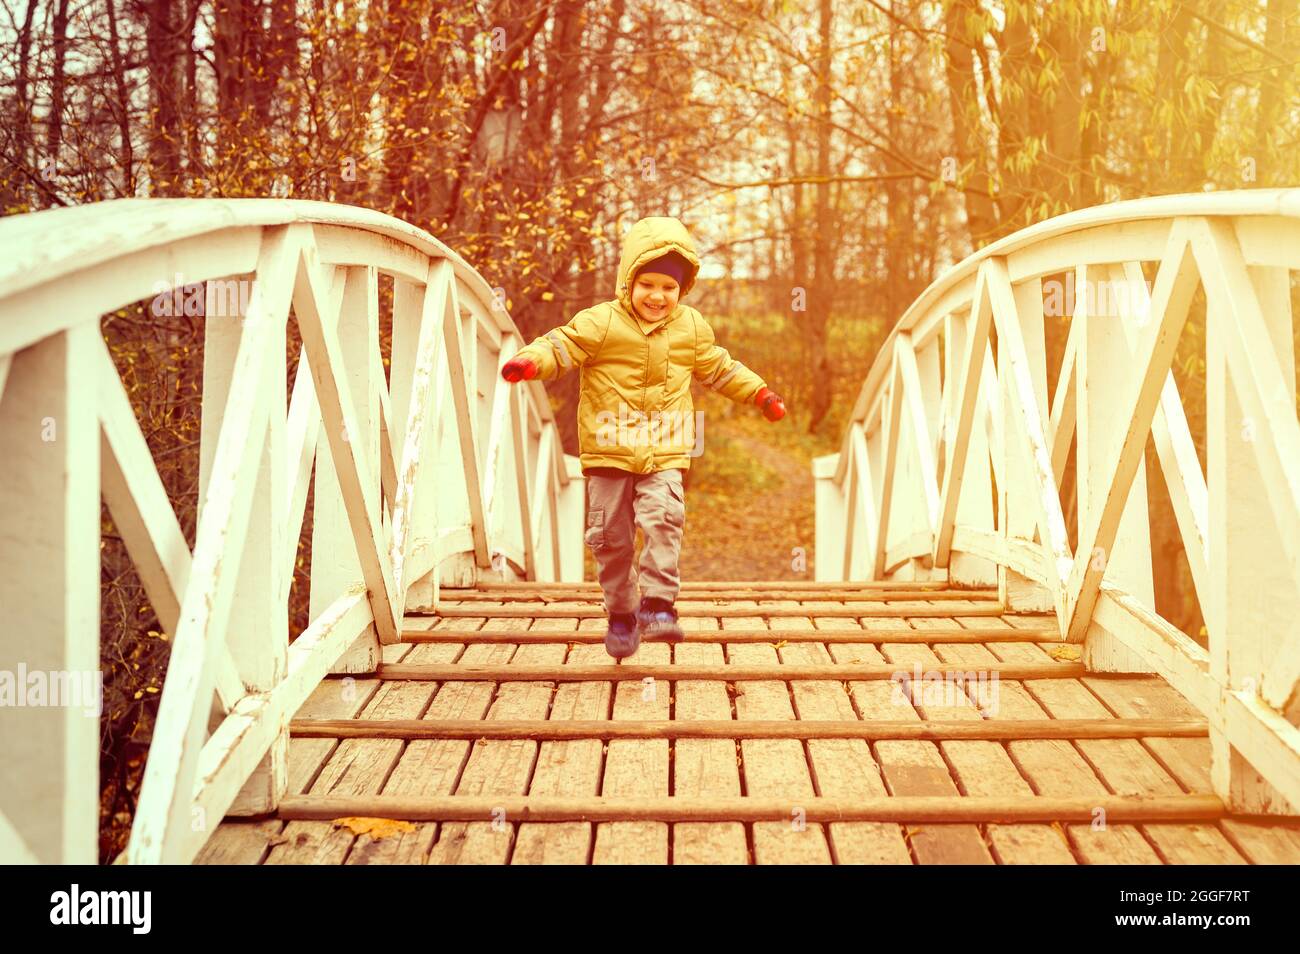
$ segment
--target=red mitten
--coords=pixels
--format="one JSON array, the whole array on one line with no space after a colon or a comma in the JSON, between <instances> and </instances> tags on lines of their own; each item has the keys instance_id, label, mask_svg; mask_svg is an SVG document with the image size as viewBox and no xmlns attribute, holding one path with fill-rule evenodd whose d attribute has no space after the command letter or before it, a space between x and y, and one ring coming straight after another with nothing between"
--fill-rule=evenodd
<instances>
[{"instance_id":1,"label":"red mitten","mask_svg":"<svg viewBox=\"0 0 1300 954\"><path fill-rule=\"evenodd\" d=\"M513 383L525 379L531 379L537 376L538 369L535 363L527 358L515 358L507 362L502 368L501 372L504 379Z\"/></svg>"},{"instance_id":2,"label":"red mitten","mask_svg":"<svg viewBox=\"0 0 1300 954\"><path fill-rule=\"evenodd\" d=\"M757 393L755 397L755 403L759 406L767 420L774 422L778 421L785 416L785 406L782 398L764 385Z\"/></svg>"}]
</instances>

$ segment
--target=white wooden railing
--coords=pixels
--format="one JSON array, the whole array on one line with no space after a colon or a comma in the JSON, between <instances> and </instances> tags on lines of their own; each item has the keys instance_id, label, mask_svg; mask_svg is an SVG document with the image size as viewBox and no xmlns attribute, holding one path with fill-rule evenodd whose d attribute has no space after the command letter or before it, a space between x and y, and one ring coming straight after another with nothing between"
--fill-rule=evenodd
<instances>
[{"instance_id":1,"label":"white wooden railing","mask_svg":"<svg viewBox=\"0 0 1300 954\"><path fill-rule=\"evenodd\" d=\"M466 263L425 231L368 210L320 203L265 200L124 200L0 220L0 672L89 673L99 671L100 502L106 503L172 648L127 857L132 862L189 861L224 815L271 811L287 788L287 721L327 671L373 672L382 645L398 641L403 610L433 606L440 584L472 585L478 576L581 581L584 484L576 459L563 454L543 385L507 386L498 370L524 342L493 289ZM100 316L173 287L207 282L199 512L194 549L186 542L100 329ZM77 707L46 705L0 707L0 861L94 862L97 856L99 719ZM314 484L309 627L289 644L287 605L312 473ZM385 379L380 340L379 274L393 277L391 384ZM291 316L304 343L290 392L284 355ZM213 292L233 292L221 314Z\"/></svg>"},{"instance_id":2,"label":"white wooden railing","mask_svg":"<svg viewBox=\"0 0 1300 954\"><path fill-rule=\"evenodd\" d=\"M1207 716L1211 729L1214 789L1236 811L1295 815L1300 804L1300 471L1292 304L1294 271L1300 270L1300 189L1157 197L1072 212L1009 236L972 255L932 284L903 314L865 380L838 453L816 459L816 566L818 579L941 578L959 584L997 584L1007 605L1056 612L1063 641L1082 644L1083 661L1091 671L1158 672ZM1156 614L1144 451L1153 444L1207 628L1207 649ZM1201 464L1170 365L1199 285L1205 294L1206 467ZM1062 366L1049 402L1045 312L1044 276L1071 273L1076 292ZM1078 520L1073 546L1060 497L1073 441Z\"/></svg>"}]
</instances>

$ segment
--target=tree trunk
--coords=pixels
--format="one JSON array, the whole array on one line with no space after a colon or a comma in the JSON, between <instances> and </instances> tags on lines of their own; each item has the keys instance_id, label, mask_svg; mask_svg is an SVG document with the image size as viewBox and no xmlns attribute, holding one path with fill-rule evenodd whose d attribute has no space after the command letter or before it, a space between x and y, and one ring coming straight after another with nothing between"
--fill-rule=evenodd
<instances>
[{"instance_id":1,"label":"tree trunk","mask_svg":"<svg viewBox=\"0 0 1300 954\"><path fill-rule=\"evenodd\" d=\"M831 172L831 128L830 123L832 70L831 55L833 13L832 0L819 0L819 48L817 60L817 83L815 100L817 112L817 173L819 181L815 187L816 227L813 252L813 282L812 305L807 316L813 381L830 382L832 378L827 348L827 322L835 301L834 237L830 202L831 186L827 180ZM816 387L811 390L809 432L814 432L829 410L831 395L830 387Z\"/></svg>"},{"instance_id":2,"label":"tree trunk","mask_svg":"<svg viewBox=\"0 0 1300 954\"><path fill-rule=\"evenodd\" d=\"M1284 92L1284 72L1287 68L1276 63L1262 76L1253 151L1255 166L1255 182L1246 182L1246 186L1261 186L1274 184L1276 163L1273 158L1272 134L1278 129ZM1264 41L1265 48L1283 59L1288 43L1288 25L1296 16L1297 0L1268 0Z\"/></svg>"},{"instance_id":3,"label":"tree trunk","mask_svg":"<svg viewBox=\"0 0 1300 954\"><path fill-rule=\"evenodd\" d=\"M15 85L14 121L17 161L23 168L31 168L31 105L28 92L30 55L33 20L38 0L29 0L24 21L20 29L18 44L18 67Z\"/></svg>"},{"instance_id":4,"label":"tree trunk","mask_svg":"<svg viewBox=\"0 0 1300 954\"><path fill-rule=\"evenodd\" d=\"M44 178L53 179L59 172L58 160L62 142L63 120L66 80L65 68L66 58L68 18L68 0L59 0L54 16L53 27L53 59L51 89L51 105L48 125L46 146L41 173ZM43 167L45 163L49 164L48 174Z\"/></svg>"},{"instance_id":5,"label":"tree trunk","mask_svg":"<svg viewBox=\"0 0 1300 954\"><path fill-rule=\"evenodd\" d=\"M114 82L117 94L117 101L114 106L118 127L121 168L124 172L120 195L134 196L136 188L135 167L130 121L130 95L127 85L116 8L116 0L106 0L107 19L109 28L110 50Z\"/></svg>"},{"instance_id":6,"label":"tree trunk","mask_svg":"<svg viewBox=\"0 0 1300 954\"><path fill-rule=\"evenodd\" d=\"M180 194L182 120L179 99L183 89L182 74L178 68L180 59L177 55L177 39L182 29L181 19L172 0L153 0L146 9L146 33L152 113L151 133L149 142L150 190L154 196L174 196Z\"/></svg>"},{"instance_id":7,"label":"tree trunk","mask_svg":"<svg viewBox=\"0 0 1300 954\"><path fill-rule=\"evenodd\" d=\"M976 119L979 115L971 41L964 19L975 11L971 0L949 0L945 12L946 39L945 44L945 69L953 133L953 147L957 164L963 170L969 170L963 191L967 227L971 249L977 249L995 237L998 230L997 212L992 199L992 179L989 173L985 148L979 137Z\"/></svg>"},{"instance_id":8,"label":"tree trunk","mask_svg":"<svg viewBox=\"0 0 1300 954\"><path fill-rule=\"evenodd\" d=\"M1176 166L1176 157L1183 153L1189 143L1189 131L1180 102L1187 75L1186 69L1189 59L1187 44L1192 17L1187 6L1181 3L1174 5L1164 29L1160 30L1153 104L1153 109L1166 104L1173 104L1173 119L1168 128L1159 131L1164 134L1163 164L1163 191L1172 192L1181 191L1186 182L1186 171Z\"/></svg>"}]
</instances>

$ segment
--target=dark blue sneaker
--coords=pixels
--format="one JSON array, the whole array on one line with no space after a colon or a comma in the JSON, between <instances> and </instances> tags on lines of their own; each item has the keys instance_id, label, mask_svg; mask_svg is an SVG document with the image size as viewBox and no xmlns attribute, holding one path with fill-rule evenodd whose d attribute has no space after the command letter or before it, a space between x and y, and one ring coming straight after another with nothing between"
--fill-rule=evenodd
<instances>
[{"instance_id":1,"label":"dark blue sneaker","mask_svg":"<svg viewBox=\"0 0 1300 954\"><path fill-rule=\"evenodd\" d=\"M676 610L671 603L659 598L647 597L642 600L641 607L637 613L637 626L639 635L649 640L676 642L684 639L684 633L679 624Z\"/></svg>"},{"instance_id":2,"label":"dark blue sneaker","mask_svg":"<svg viewBox=\"0 0 1300 954\"><path fill-rule=\"evenodd\" d=\"M629 613L614 613L609 616L608 626L604 641L608 653L617 660L633 655L639 647L640 637L635 614Z\"/></svg>"}]
</instances>

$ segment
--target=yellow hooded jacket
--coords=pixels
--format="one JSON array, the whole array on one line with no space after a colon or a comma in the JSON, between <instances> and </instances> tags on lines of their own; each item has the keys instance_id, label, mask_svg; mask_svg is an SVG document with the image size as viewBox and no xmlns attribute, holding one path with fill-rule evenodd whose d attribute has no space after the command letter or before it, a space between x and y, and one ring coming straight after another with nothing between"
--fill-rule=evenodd
<instances>
[{"instance_id":1,"label":"yellow hooded jacket","mask_svg":"<svg viewBox=\"0 0 1300 954\"><path fill-rule=\"evenodd\" d=\"M617 278L616 298L579 312L568 323L540 335L516 354L537 364L539 380L550 380L577 368L581 374L578 422L580 461L584 472L593 467L613 467L643 475L671 468L689 469L696 441L695 417L690 386L692 376L710 389L738 403L749 403L766 382L715 343L714 333L699 311L680 302L693 286L701 263L686 227L673 217L649 217L639 220L624 238ZM651 322L634 312L630 290L637 269L670 251L679 252L691 265L682 283L678 304L667 316Z\"/></svg>"}]
</instances>

